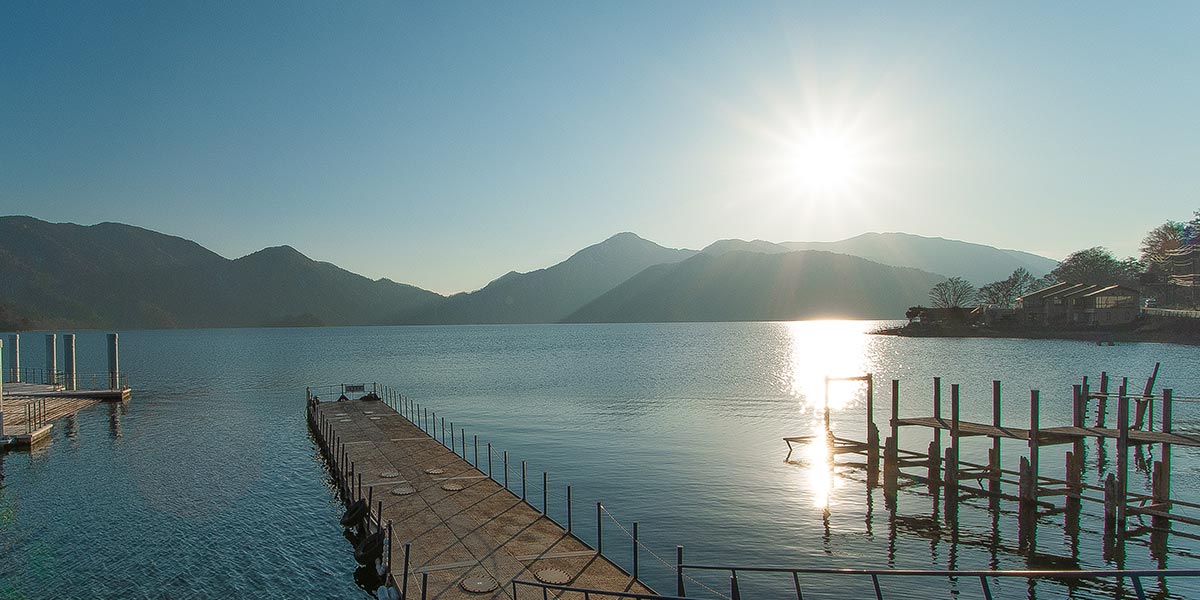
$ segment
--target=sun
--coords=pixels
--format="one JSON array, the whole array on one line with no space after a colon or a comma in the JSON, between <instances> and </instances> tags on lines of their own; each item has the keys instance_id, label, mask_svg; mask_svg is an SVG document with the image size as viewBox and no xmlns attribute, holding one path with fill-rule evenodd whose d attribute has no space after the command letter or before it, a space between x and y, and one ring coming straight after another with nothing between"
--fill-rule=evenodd
<instances>
[{"instance_id":1,"label":"sun","mask_svg":"<svg viewBox=\"0 0 1200 600\"><path fill-rule=\"evenodd\" d=\"M861 184L866 166L866 158L863 146L845 132L831 131L816 131L799 137L790 146L786 160L787 168L793 171L794 184L798 192L806 196L834 197L847 195Z\"/></svg>"}]
</instances>

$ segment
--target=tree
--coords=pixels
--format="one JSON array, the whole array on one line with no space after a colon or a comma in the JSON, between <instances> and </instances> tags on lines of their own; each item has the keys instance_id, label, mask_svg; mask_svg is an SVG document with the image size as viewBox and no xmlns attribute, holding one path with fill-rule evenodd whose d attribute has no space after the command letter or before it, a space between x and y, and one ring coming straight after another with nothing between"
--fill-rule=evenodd
<instances>
[{"instance_id":1,"label":"tree","mask_svg":"<svg viewBox=\"0 0 1200 600\"><path fill-rule=\"evenodd\" d=\"M975 288L971 284L961 277L953 277L937 284L929 291L929 297L935 308L958 308L963 307L977 295Z\"/></svg>"},{"instance_id":2,"label":"tree","mask_svg":"<svg viewBox=\"0 0 1200 600\"><path fill-rule=\"evenodd\" d=\"M1162 225L1156 227L1146 234L1141 243L1140 254L1142 261L1149 265L1156 265L1165 261L1168 252L1182 246L1189 237L1189 224L1172 221L1168 221Z\"/></svg>"},{"instance_id":3,"label":"tree","mask_svg":"<svg viewBox=\"0 0 1200 600\"><path fill-rule=\"evenodd\" d=\"M1144 270L1144 266L1136 259L1128 258L1123 261L1116 259L1108 249L1101 247L1095 247L1078 251L1071 254L1058 265L1051 273L1057 281L1090 284L1104 284L1120 282L1128 282L1135 279Z\"/></svg>"},{"instance_id":4,"label":"tree","mask_svg":"<svg viewBox=\"0 0 1200 600\"><path fill-rule=\"evenodd\" d=\"M1018 298L1032 291L1037 281L1025 268L1017 268L1007 279L986 284L979 289L978 298L980 303L1005 307L1011 307Z\"/></svg>"}]
</instances>

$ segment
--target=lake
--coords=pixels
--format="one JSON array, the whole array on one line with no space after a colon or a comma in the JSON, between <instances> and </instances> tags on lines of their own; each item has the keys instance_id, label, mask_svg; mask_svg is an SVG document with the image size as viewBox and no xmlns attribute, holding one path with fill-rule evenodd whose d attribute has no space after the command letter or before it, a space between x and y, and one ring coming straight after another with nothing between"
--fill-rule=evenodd
<instances>
[{"instance_id":1,"label":"lake","mask_svg":"<svg viewBox=\"0 0 1200 600\"><path fill-rule=\"evenodd\" d=\"M594 542L594 503L599 500L626 527L638 520L642 541L655 556L642 554L642 578L662 593L674 592L674 546L684 544L689 562L825 567L970 568L1029 569L1017 547L1016 506L1007 502L997 517L982 499L963 503L954 536L923 487L902 488L894 521L879 489L867 494L864 474L802 451L788 462L782 437L813 433L820 426L825 376L875 374L876 421L885 433L891 378L901 379L901 415L930 415L932 378L942 376L948 413L950 383L962 384L964 420L990 421L991 380L1003 380L1005 422L1027 425L1029 389L1042 391L1042 426L1070 425L1071 385L1106 370L1140 391L1155 362L1163 363L1157 384L1182 396L1200 396L1200 353L1193 347L1146 343L1101 347L1077 341L985 339L918 339L870 335L879 322L828 321L779 323L545 325L121 331L121 362L135 393L128 405L100 405L56 424L51 442L32 452L0 454L0 598L366 597L353 581L354 559L336 521L341 513L302 415L306 385L370 382L388 384L528 466L540 497L540 473L549 472L552 516L565 517L564 485L572 484L577 528L585 541ZM1101 507L1086 504L1077 536L1065 535L1061 514L1039 520L1037 552L1092 568L1119 566L1101 553ZM1172 534L1165 549L1152 549L1145 535L1127 542L1124 568L1198 568L1200 542ZM833 430L841 436L864 440L864 389L848 382L832 386ZM1033 591L1017 580L1003 583L1001 597L1111 597L1112 592L1038 583ZM1200 491L1200 455L1182 447L1175 451L1174 496L1193 497ZM77 353L81 372L105 369L104 332L80 332ZM839 590L810 579L804 597L852 598L870 591L870 582L836 579ZM960 597L946 581L890 581L884 588L925 597ZM605 553L627 567L632 550L618 527L605 529ZM1175 430L1200 431L1200 406L1180 401L1175 410ZM743 584L759 598L790 590L790 581L751 578ZM23 367L42 367L42 335L23 334ZM1089 441L1085 482L1101 481L1096 464L1116 451ZM931 434L915 428L901 431L901 447L923 451ZM1043 474L1061 474L1064 446L1043 452ZM963 444L964 459L985 462L987 442L968 438ZM1179 579L1166 597L1200 596L1200 589ZM1024 444L1005 442L1005 468L1013 468ZM1131 490L1148 490L1148 475L1133 475ZM727 594L722 576L699 580ZM980 597L977 586L961 581L963 597ZM688 592L716 598L696 584Z\"/></svg>"}]
</instances>

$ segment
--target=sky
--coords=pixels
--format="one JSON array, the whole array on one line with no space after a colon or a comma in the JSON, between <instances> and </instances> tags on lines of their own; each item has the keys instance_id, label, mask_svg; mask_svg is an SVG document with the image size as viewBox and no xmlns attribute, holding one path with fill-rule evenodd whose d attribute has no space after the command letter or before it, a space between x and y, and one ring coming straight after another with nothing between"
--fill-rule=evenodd
<instances>
[{"instance_id":1,"label":"sky","mask_svg":"<svg viewBox=\"0 0 1200 600\"><path fill-rule=\"evenodd\" d=\"M371 278L386 277L444 293L476 289L506 272L544 268L618 232L631 231L666 246L700 248L718 239L837 240L870 231L901 231L1031 251L1059 259L1075 250L1102 244L1121 256L1134 255L1145 231L1167 220L1187 220L1200 203L1200 2L1160 3L1141 11L1126 3L482 2L17 2L0 3L0 214L24 214L62 223L124 222L192 239L231 259L283 243Z\"/></svg>"}]
</instances>

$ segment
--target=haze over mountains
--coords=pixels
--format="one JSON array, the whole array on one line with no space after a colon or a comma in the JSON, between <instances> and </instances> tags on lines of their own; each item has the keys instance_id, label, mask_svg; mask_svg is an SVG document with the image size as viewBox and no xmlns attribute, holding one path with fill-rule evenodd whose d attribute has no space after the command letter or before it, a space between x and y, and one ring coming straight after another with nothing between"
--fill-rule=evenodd
<instances>
[{"instance_id":1,"label":"haze over mountains","mask_svg":"<svg viewBox=\"0 0 1200 600\"><path fill-rule=\"evenodd\" d=\"M28 217L0 217L0 328L61 327L138 328L414 324L771 320L826 317L863 318L901 318L906 307L926 301L928 289L947 275L961 275L979 284L1003 278L1021 265L1038 277L1054 267L1055 261L1030 254L957 241L898 234L867 234L839 242L817 243L721 240L700 251L667 248L625 232L583 249L559 264L526 273L510 272L477 291L446 296L387 279L371 280L328 263L314 261L289 246L270 248L230 261L191 241L128 225L109 223L87 226L49 223Z\"/></svg>"}]
</instances>

